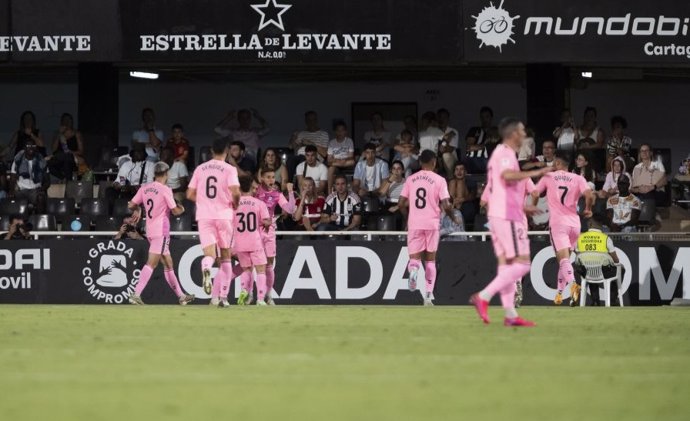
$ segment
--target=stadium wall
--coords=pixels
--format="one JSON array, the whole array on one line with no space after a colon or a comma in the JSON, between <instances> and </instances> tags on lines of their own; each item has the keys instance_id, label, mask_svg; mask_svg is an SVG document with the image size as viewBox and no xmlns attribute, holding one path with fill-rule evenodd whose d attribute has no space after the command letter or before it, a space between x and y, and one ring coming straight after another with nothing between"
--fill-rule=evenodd
<instances>
[{"instance_id":1,"label":"stadium wall","mask_svg":"<svg viewBox=\"0 0 690 421\"><path fill-rule=\"evenodd\" d=\"M138 281L139 269L146 260L148 245L146 241L86 240L39 240L6 242L6 247L0 250L0 303L93 304L123 304ZM421 294L407 290L406 267L408 258L405 243L396 241L365 242L309 241L280 240L278 244L275 297L278 304L385 304L408 305L421 304ZM624 277L625 305L665 305L674 297L690 298L690 243L673 242L661 243L640 243L620 242L618 252L626 272ZM438 257L438 278L434 292L437 305L462 305L494 275L495 260L490 242L443 241L440 246ZM556 264L551 246L544 242L532 242L533 264L531 273L524 281L524 305L550 305L555 294ZM197 303L206 303L208 298L200 286L201 247L193 240L173 240L171 247L179 279L184 290L197 296ZM176 300L166 283L159 267L142 296L145 302L156 304L174 304ZM234 294L240 293L235 282Z\"/></svg>"}]
</instances>

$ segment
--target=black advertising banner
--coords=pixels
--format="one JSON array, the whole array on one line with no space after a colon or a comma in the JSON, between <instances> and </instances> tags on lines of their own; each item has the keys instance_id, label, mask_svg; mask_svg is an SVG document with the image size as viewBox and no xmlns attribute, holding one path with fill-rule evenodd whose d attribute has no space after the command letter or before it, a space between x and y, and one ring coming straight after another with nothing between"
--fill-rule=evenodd
<instances>
[{"instance_id":1,"label":"black advertising banner","mask_svg":"<svg viewBox=\"0 0 690 421\"><path fill-rule=\"evenodd\" d=\"M119 0L53 0L49 1L25 0L11 0L11 37L0 38L0 53L9 51L12 61L23 62L61 61L72 62L97 61L119 61L121 49L120 25L118 9Z\"/></svg>"},{"instance_id":2,"label":"black advertising banner","mask_svg":"<svg viewBox=\"0 0 690 421\"><path fill-rule=\"evenodd\" d=\"M131 61L240 63L246 62L305 63L369 63L383 65L395 62L407 62L420 64L460 62L462 48L460 3L451 1L420 2L416 0L299 0L242 0L230 1L208 0L142 0L121 2L125 60Z\"/></svg>"},{"instance_id":3,"label":"black advertising banner","mask_svg":"<svg viewBox=\"0 0 690 421\"><path fill-rule=\"evenodd\" d=\"M690 21L690 3L686 0L661 0L655 1L637 0L621 2L593 0L567 1L535 0L463 0L464 56L466 62L495 62L512 63L549 62L603 64L611 63L690 64L690 40L688 36Z\"/></svg>"},{"instance_id":4,"label":"black advertising banner","mask_svg":"<svg viewBox=\"0 0 690 421\"><path fill-rule=\"evenodd\" d=\"M99 304L124 304L138 281L141 268L147 257L148 243L144 241L85 240L4 241L0 252L0 303ZM278 244L274 296L278 304L382 304L421 305L425 282L418 282L420 291L407 291L407 250L404 243L393 241L298 241L280 240ZM674 297L690 298L690 243L637 243L619 242L618 254L625 269L623 284L626 305L665 305ZM434 294L437 305L465 305L471 294L484 287L495 274L495 260L490 242L442 242L438 254L438 277ZM531 273L524 281L524 305L550 305L555 295L557 265L552 248L546 243L532 242L533 260ZM189 240L173 240L171 248L182 289L200 298L195 303L206 304L208 300L201 287L200 261L203 253L197 242ZM172 304L177 301L163 278L162 269L158 267L142 296L145 302L155 304ZM240 292L236 281L231 290L236 297Z\"/></svg>"}]
</instances>

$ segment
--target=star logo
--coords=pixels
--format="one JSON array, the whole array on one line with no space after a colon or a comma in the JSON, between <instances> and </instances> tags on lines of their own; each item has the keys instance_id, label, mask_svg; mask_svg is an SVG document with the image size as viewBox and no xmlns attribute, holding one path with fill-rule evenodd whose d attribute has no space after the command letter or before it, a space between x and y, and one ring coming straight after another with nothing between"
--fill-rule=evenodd
<instances>
[{"instance_id":1,"label":"star logo","mask_svg":"<svg viewBox=\"0 0 690 421\"><path fill-rule=\"evenodd\" d=\"M283 14L292 7L292 5L284 4L279 4L274 0L266 0L266 4L252 4L251 6L255 11L261 15L261 19L258 30L260 31L269 25L274 25L282 31L285 31L282 19ZM266 19L268 15L270 18Z\"/></svg>"}]
</instances>

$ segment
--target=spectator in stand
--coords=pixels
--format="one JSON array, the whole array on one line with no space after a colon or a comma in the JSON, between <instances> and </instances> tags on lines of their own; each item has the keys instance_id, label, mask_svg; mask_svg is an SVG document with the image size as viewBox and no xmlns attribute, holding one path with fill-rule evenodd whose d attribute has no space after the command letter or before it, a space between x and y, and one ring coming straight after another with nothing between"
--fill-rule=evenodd
<instances>
[{"instance_id":1,"label":"spectator in stand","mask_svg":"<svg viewBox=\"0 0 690 421\"><path fill-rule=\"evenodd\" d=\"M525 128L527 136L520 147L518 154L518 160L521 164L521 165L525 162L533 162L536 158L536 143L534 139L534 131L530 128Z\"/></svg>"},{"instance_id":2,"label":"spectator in stand","mask_svg":"<svg viewBox=\"0 0 690 421\"><path fill-rule=\"evenodd\" d=\"M410 115L408 115L403 118L404 130L409 131L412 135L412 143L417 143L418 139L418 130L417 117ZM397 137L400 138L400 135Z\"/></svg>"},{"instance_id":3,"label":"spectator in stand","mask_svg":"<svg viewBox=\"0 0 690 421\"><path fill-rule=\"evenodd\" d=\"M401 161L405 169L405 176L409 177L415 169L419 169L418 158L418 149L414 143L414 136L412 132L406 129L401 132L399 141L394 148L395 150L394 161Z\"/></svg>"},{"instance_id":4,"label":"spectator in stand","mask_svg":"<svg viewBox=\"0 0 690 421\"><path fill-rule=\"evenodd\" d=\"M594 192L595 189L594 185L596 178L596 173L591 166L589 156L586 152L581 152L577 154L575 162L575 167L573 170L573 172L585 178Z\"/></svg>"},{"instance_id":5,"label":"spectator in stand","mask_svg":"<svg viewBox=\"0 0 690 421\"><path fill-rule=\"evenodd\" d=\"M227 157L227 162L238 170L238 176L246 176L253 177L256 172L256 162L254 158L247 156L246 148L244 143L240 141L231 141L230 151Z\"/></svg>"},{"instance_id":6,"label":"spectator in stand","mask_svg":"<svg viewBox=\"0 0 690 421\"><path fill-rule=\"evenodd\" d=\"M290 148L294 150L297 156L306 156L306 147L311 145L315 147L320 158L319 160L326 159L328 152L329 136L327 132L319 128L318 115L315 111L307 111L305 114L305 130L294 132L290 141Z\"/></svg>"},{"instance_id":7,"label":"spectator in stand","mask_svg":"<svg viewBox=\"0 0 690 421\"><path fill-rule=\"evenodd\" d=\"M389 177L384 180L378 191L379 198L384 202L384 208L394 215L395 221L396 229L402 229L404 220L398 204L405 180L404 174L405 172L405 167L401 161L394 161L391 167L391 172Z\"/></svg>"},{"instance_id":8,"label":"spectator in stand","mask_svg":"<svg viewBox=\"0 0 690 421\"><path fill-rule=\"evenodd\" d=\"M184 129L182 125L177 123L172 126L172 136L167 142L166 147L171 148L174 152L174 161L176 162L180 161L186 165L188 158L190 143L186 138L184 134Z\"/></svg>"},{"instance_id":9,"label":"spectator in stand","mask_svg":"<svg viewBox=\"0 0 690 421\"><path fill-rule=\"evenodd\" d=\"M26 139L24 150L18 153L15 157L11 167L10 196L19 199L26 199L34 208L38 214L45 213L47 194L47 189L49 186L49 180L45 158L38 151L38 146L33 138Z\"/></svg>"},{"instance_id":10,"label":"spectator in stand","mask_svg":"<svg viewBox=\"0 0 690 421\"><path fill-rule=\"evenodd\" d=\"M317 147L313 145L308 145L305 149L305 161L298 165L296 170L297 176L297 182L300 187L304 184L304 180L310 177L315 184L315 192L319 195L325 195L327 190L329 173L327 167L317 159Z\"/></svg>"},{"instance_id":11,"label":"spectator in stand","mask_svg":"<svg viewBox=\"0 0 690 421\"><path fill-rule=\"evenodd\" d=\"M384 180L378 190L378 194L385 203L385 205L391 213L395 213L399 211L398 204L400 195L405 181L404 172L405 174L405 169L404 164L400 161L394 161L391 167L391 171L389 177Z\"/></svg>"},{"instance_id":12,"label":"spectator in stand","mask_svg":"<svg viewBox=\"0 0 690 421\"><path fill-rule=\"evenodd\" d=\"M3 199L7 197L7 167L4 161L0 159L0 199Z\"/></svg>"},{"instance_id":13,"label":"spectator in stand","mask_svg":"<svg viewBox=\"0 0 690 421\"><path fill-rule=\"evenodd\" d=\"M438 128L437 115L433 112L430 111L423 114L421 120L421 130L419 133L419 153L421 154L423 151L428 150L438 153L439 146L444 136L444 132Z\"/></svg>"},{"instance_id":14,"label":"spectator in stand","mask_svg":"<svg viewBox=\"0 0 690 421\"><path fill-rule=\"evenodd\" d=\"M298 131L294 132L289 142L289 148L296 153L292 156L288 157L287 167L289 180L293 180L296 173L296 167L305 160L307 146L314 146L317 151L317 156L319 161L323 161L327 158L328 146L330 138L327 132L319 129L318 114L314 111L307 111L305 114L305 121L306 129L302 131Z\"/></svg>"},{"instance_id":15,"label":"spectator in stand","mask_svg":"<svg viewBox=\"0 0 690 421\"><path fill-rule=\"evenodd\" d=\"M328 192L332 191L336 173L348 169L353 169L355 165L354 152L354 144L351 138L348 137L347 127L345 123L341 121L334 124L334 130L335 138L329 142L328 151Z\"/></svg>"},{"instance_id":16,"label":"spectator in stand","mask_svg":"<svg viewBox=\"0 0 690 421\"><path fill-rule=\"evenodd\" d=\"M626 167L625 160L619 156L613 159L611 166L611 171L607 174L605 182L602 189L598 194L599 198L606 199L617 194L618 194L618 181L621 176L625 176L629 179L632 179L631 175L626 172Z\"/></svg>"},{"instance_id":17,"label":"spectator in stand","mask_svg":"<svg viewBox=\"0 0 690 421\"><path fill-rule=\"evenodd\" d=\"M31 111L26 111L21 114L19 129L13 135L10 142L7 153L14 157L25 149L28 140L33 140L33 141L37 148L37 152L45 156L45 146L44 141L37 126L35 114Z\"/></svg>"},{"instance_id":18,"label":"spectator in stand","mask_svg":"<svg viewBox=\"0 0 690 421\"><path fill-rule=\"evenodd\" d=\"M630 192L630 180L627 176L623 175L618 178L618 194L610 197L607 202L607 207L608 227L613 232L636 232L638 220L640 215L641 205L640 199Z\"/></svg>"},{"instance_id":19,"label":"spectator in stand","mask_svg":"<svg viewBox=\"0 0 690 421\"><path fill-rule=\"evenodd\" d=\"M596 108L590 106L585 109L583 124L576 130L575 143L576 149L600 149L605 147L605 135L603 130L598 126L597 119L597 112Z\"/></svg>"},{"instance_id":20,"label":"spectator in stand","mask_svg":"<svg viewBox=\"0 0 690 421\"><path fill-rule=\"evenodd\" d=\"M640 147L639 151L638 164L633 168L632 177L631 192L638 196L642 200L656 199L659 203L663 202L664 189L668 181L666 175L665 167L660 159L655 159L651 146L644 142Z\"/></svg>"},{"instance_id":21,"label":"spectator in stand","mask_svg":"<svg viewBox=\"0 0 690 421\"><path fill-rule=\"evenodd\" d=\"M75 172L79 175L84 175L88 170L88 166L84 158L84 152L82 136L80 132L74 128L74 121L72 115L68 113L64 113L61 117L60 125L59 129L54 138L52 149L52 156L47 157L49 172L55 177L61 180L72 180Z\"/></svg>"},{"instance_id":22,"label":"spectator in stand","mask_svg":"<svg viewBox=\"0 0 690 421\"><path fill-rule=\"evenodd\" d=\"M353 189L360 197L372 195L376 195L382 183L389 175L389 169L388 164L384 160L377 157L377 146L372 143L367 143L364 148L363 155L364 159L359 161L356 165L353 180Z\"/></svg>"},{"instance_id":23,"label":"spectator in stand","mask_svg":"<svg viewBox=\"0 0 690 421\"><path fill-rule=\"evenodd\" d=\"M10 219L10 223L8 231L3 238L6 240L32 240L31 231L33 228L32 224L23 220L22 216L16 216L12 215Z\"/></svg>"},{"instance_id":24,"label":"spectator in stand","mask_svg":"<svg viewBox=\"0 0 690 421\"><path fill-rule=\"evenodd\" d=\"M283 163L281 158L274 148L268 148L264 151L263 155L257 176L259 180L262 178L261 169L266 168L273 170L275 174L275 181L277 186L283 191L287 190L288 178L288 172L286 167Z\"/></svg>"},{"instance_id":25,"label":"spectator in stand","mask_svg":"<svg viewBox=\"0 0 690 421\"><path fill-rule=\"evenodd\" d=\"M392 143L392 134L384 129L384 120L383 115L379 112L374 112L371 117L372 130L365 132L364 137L364 143L366 144L370 143L374 145L376 149L375 151L376 157L380 158L387 162L390 160L390 147Z\"/></svg>"},{"instance_id":26,"label":"spectator in stand","mask_svg":"<svg viewBox=\"0 0 690 421\"><path fill-rule=\"evenodd\" d=\"M627 129L627 120L621 116L615 116L611 118L611 136L608 140L606 146L607 153L606 162L606 169L610 170L612 161L617 157L624 159L628 163L630 159L630 151L632 144L632 139L625 134L625 130Z\"/></svg>"},{"instance_id":27,"label":"spectator in stand","mask_svg":"<svg viewBox=\"0 0 690 421\"><path fill-rule=\"evenodd\" d=\"M444 134L438 150L438 154L447 178L451 178L455 164L457 161L457 152L460 148L459 143L460 142L459 135L457 130L449 126L450 114L448 110L444 108L437 110L438 127Z\"/></svg>"},{"instance_id":28,"label":"spectator in stand","mask_svg":"<svg viewBox=\"0 0 690 421\"><path fill-rule=\"evenodd\" d=\"M134 146L137 143L146 145L145 149L147 156L150 161L157 162L164 137L164 134L162 130L156 128L156 120L154 111L150 108L144 108L142 111L142 121L143 125L142 129L134 131L132 135L132 141Z\"/></svg>"},{"instance_id":29,"label":"spectator in stand","mask_svg":"<svg viewBox=\"0 0 690 421\"><path fill-rule=\"evenodd\" d=\"M175 200L180 203L186 198L186 192L189 180L189 173L185 161L175 159L176 152L171 148L164 148L161 152L161 161L165 162L169 167L167 181L166 185L172 189Z\"/></svg>"},{"instance_id":30,"label":"spectator in stand","mask_svg":"<svg viewBox=\"0 0 690 421\"><path fill-rule=\"evenodd\" d=\"M143 233L137 225L133 223L131 217L127 217L123 219L123 223L113 239L118 240L144 240Z\"/></svg>"},{"instance_id":31,"label":"spectator in stand","mask_svg":"<svg viewBox=\"0 0 690 421\"><path fill-rule=\"evenodd\" d=\"M340 175L335 178L335 191L328 196L325 202L325 207L322 213L321 222L318 227L318 231L352 231L358 229L361 223L361 209L362 207L360 199L356 194L348 190L347 180L345 176Z\"/></svg>"},{"instance_id":32,"label":"spectator in stand","mask_svg":"<svg viewBox=\"0 0 690 421\"><path fill-rule=\"evenodd\" d=\"M493 124L494 113L490 107L485 106L480 109L480 126L470 128L466 136L467 147L466 156L469 172L473 174L481 174L486 173L486 166L488 162L488 157L499 140L498 129Z\"/></svg>"},{"instance_id":33,"label":"spectator in stand","mask_svg":"<svg viewBox=\"0 0 690 421\"><path fill-rule=\"evenodd\" d=\"M553 166L556 150L556 143L552 140L545 140L542 145L542 155L537 155L534 161L522 163L521 168L524 170L532 170L538 168L550 167Z\"/></svg>"},{"instance_id":34,"label":"spectator in stand","mask_svg":"<svg viewBox=\"0 0 690 421\"><path fill-rule=\"evenodd\" d=\"M576 130L574 120L571 111L568 109L563 109L561 116L561 125L553 130L553 136L556 140L557 148L560 151L568 153L572 153L575 148Z\"/></svg>"},{"instance_id":35,"label":"spectator in stand","mask_svg":"<svg viewBox=\"0 0 690 421\"><path fill-rule=\"evenodd\" d=\"M108 188L106 192L106 196L111 204L117 198L124 198L129 200L134 197L140 185L154 181L154 171L155 163L147 159L145 146L143 143L135 144L130 154L130 160L123 160L119 168L117 178L113 183L112 187Z\"/></svg>"},{"instance_id":36,"label":"spectator in stand","mask_svg":"<svg viewBox=\"0 0 690 421\"><path fill-rule=\"evenodd\" d=\"M215 132L222 137L229 137L234 141L242 142L245 146L246 150L247 158L256 161L257 153L260 146L260 138L266 136L270 131L267 121L260 115L256 109L252 108L248 109L242 109L237 112L231 111L216 125ZM255 118L259 123L259 128L252 128L252 118Z\"/></svg>"},{"instance_id":37,"label":"spectator in stand","mask_svg":"<svg viewBox=\"0 0 690 421\"><path fill-rule=\"evenodd\" d=\"M474 180L467 178L466 168L463 163L459 162L454 166L453 178L448 183L448 188L451 199L454 208L462 212L463 220L469 223L473 223L478 210L476 201L477 195L477 184Z\"/></svg>"},{"instance_id":38,"label":"spectator in stand","mask_svg":"<svg viewBox=\"0 0 690 421\"><path fill-rule=\"evenodd\" d=\"M293 217L296 222L300 230L311 231L315 231L319 226L321 219L321 214L325 207L325 199L316 189L314 180L310 177L304 177L300 185L300 196L297 200L296 204L297 208Z\"/></svg>"}]
</instances>

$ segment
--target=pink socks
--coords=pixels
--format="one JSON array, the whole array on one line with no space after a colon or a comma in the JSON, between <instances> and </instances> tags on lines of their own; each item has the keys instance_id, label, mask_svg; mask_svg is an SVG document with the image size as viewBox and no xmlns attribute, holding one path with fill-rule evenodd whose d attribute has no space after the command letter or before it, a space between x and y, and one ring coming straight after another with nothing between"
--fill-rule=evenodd
<instances>
[{"instance_id":1,"label":"pink socks","mask_svg":"<svg viewBox=\"0 0 690 421\"><path fill-rule=\"evenodd\" d=\"M564 258L559 262L558 283L558 291L561 293L570 282L574 281L573 268L572 264L569 259Z\"/></svg>"},{"instance_id":2,"label":"pink socks","mask_svg":"<svg viewBox=\"0 0 690 421\"><path fill-rule=\"evenodd\" d=\"M275 276L274 267L271 265L267 265L266 268L266 274L265 272L266 280L266 294L269 294L273 287L275 282ZM258 279L257 277L257 281L258 283Z\"/></svg>"},{"instance_id":3,"label":"pink socks","mask_svg":"<svg viewBox=\"0 0 690 421\"><path fill-rule=\"evenodd\" d=\"M173 269L164 269L164 275L166 280L168 284L178 298L182 297L183 293L181 287Z\"/></svg>"},{"instance_id":4,"label":"pink socks","mask_svg":"<svg viewBox=\"0 0 690 421\"><path fill-rule=\"evenodd\" d=\"M425 263L425 267L426 289L427 293L433 293L434 288L436 280L437 270L435 261L429 261Z\"/></svg>"},{"instance_id":5,"label":"pink socks","mask_svg":"<svg viewBox=\"0 0 690 421\"><path fill-rule=\"evenodd\" d=\"M257 301L264 301L266 296L267 288L267 273L257 273L256 277L257 293Z\"/></svg>"},{"instance_id":6,"label":"pink socks","mask_svg":"<svg viewBox=\"0 0 690 421\"><path fill-rule=\"evenodd\" d=\"M251 291L253 285L252 284L253 280L252 279L252 271L250 270L242 272L241 277L241 286L242 290Z\"/></svg>"},{"instance_id":7,"label":"pink socks","mask_svg":"<svg viewBox=\"0 0 690 421\"><path fill-rule=\"evenodd\" d=\"M213 266L215 262L215 258L208 256L204 256L201 262L201 267L203 272L203 270L208 270L210 271Z\"/></svg>"},{"instance_id":8,"label":"pink socks","mask_svg":"<svg viewBox=\"0 0 690 421\"><path fill-rule=\"evenodd\" d=\"M418 270L421 266L421 261L417 259L410 259L407 267L409 272L411 273L414 271Z\"/></svg>"},{"instance_id":9,"label":"pink socks","mask_svg":"<svg viewBox=\"0 0 690 421\"><path fill-rule=\"evenodd\" d=\"M152 269L147 263L141 270L138 283L135 288L134 294L139 296L148 283L151 277L153 272L153 267Z\"/></svg>"},{"instance_id":10,"label":"pink socks","mask_svg":"<svg viewBox=\"0 0 690 421\"><path fill-rule=\"evenodd\" d=\"M220 297L223 299L227 299L230 285L232 280L231 276L233 272L232 267L232 261L222 261L220 267L219 275L222 274L220 286Z\"/></svg>"},{"instance_id":11,"label":"pink socks","mask_svg":"<svg viewBox=\"0 0 690 421\"><path fill-rule=\"evenodd\" d=\"M515 262L511 264L499 266L497 276L489 284L486 288L479 293L480 298L485 301L490 301L493 296L498 293L502 293L501 298L505 308L509 298L511 308L514 306L513 301L516 289L516 281L528 273L530 269L530 264L522 262ZM504 302L503 291L506 294Z\"/></svg>"}]
</instances>

